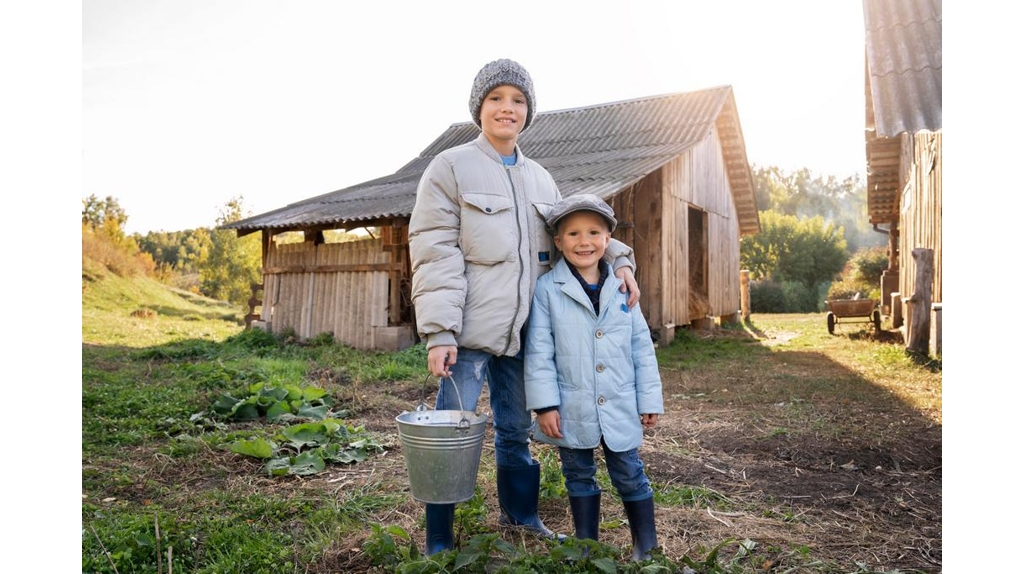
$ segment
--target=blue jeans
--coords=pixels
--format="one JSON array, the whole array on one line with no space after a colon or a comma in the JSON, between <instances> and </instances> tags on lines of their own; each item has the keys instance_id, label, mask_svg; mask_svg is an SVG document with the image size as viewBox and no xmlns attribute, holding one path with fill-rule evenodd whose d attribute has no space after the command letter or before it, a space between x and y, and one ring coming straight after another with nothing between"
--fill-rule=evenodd
<instances>
[{"instance_id":1,"label":"blue jeans","mask_svg":"<svg viewBox=\"0 0 1024 574\"><path fill-rule=\"evenodd\" d=\"M450 367L453 377L443 379L434 408L444 410L459 410L459 396L465 410L475 410L486 377L489 386L491 407L495 432L495 456L497 465L503 467L523 467L532 465L532 459L529 449L529 434L532 422L531 415L526 407L523 354L522 350L517 356L496 356L480 350L459 347L456 363ZM454 379L458 394L451 386Z\"/></svg>"},{"instance_id":2,"label":"blue jeans","mask_svg":"<svg viewBox=\"0 0 1024 574\"><path fill-rule=\"evenodd\" d=\"M644 472L644 466L638 455L637 449L621 452L614 452L609 449L602 438L601 445L604 451L606 463L611 480L623 501L638 501L653 497L653 491ZM594 458L594 449L575 449L560 447L559 449L567 490L570 497L587 496L601 492L595 479L596 465Z\"/></svg>"}]
</instances>

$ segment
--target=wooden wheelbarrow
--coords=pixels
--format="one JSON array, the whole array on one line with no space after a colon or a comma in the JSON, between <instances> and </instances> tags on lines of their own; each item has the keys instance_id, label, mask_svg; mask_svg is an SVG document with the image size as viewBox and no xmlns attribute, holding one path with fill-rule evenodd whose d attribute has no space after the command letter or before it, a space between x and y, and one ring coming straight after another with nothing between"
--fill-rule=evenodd
<instances>
[{"instance_id":1,"label":"wooden wheelbarrow","mask_svg":"<svg viewBox=\"0 0 1024 574\"><path fill-rule=\"evenodd\" d=\"M827 315L827 326L829 334L834 334L835 327L842 319L865 318L867 321L851 321L873 323L876 333L881 331L881 317L875 301L871 299L844 299L840 300L825 300L829 311Z\"/></svg>"}]
</instances>

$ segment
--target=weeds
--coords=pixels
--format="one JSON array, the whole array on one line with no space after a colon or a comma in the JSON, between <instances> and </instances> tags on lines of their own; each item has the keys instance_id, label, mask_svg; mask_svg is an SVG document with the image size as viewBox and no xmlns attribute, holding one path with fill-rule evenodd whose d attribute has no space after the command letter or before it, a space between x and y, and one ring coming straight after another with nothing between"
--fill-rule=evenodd
<instances>
[{"instance_id":1,"label":"weeds","mask_svg":"<svg viewBox=\"0 0 1024 574\"><path fill-rule=\"evenodd\" d=\"M484 504L483 494L478 484L474 489L474 496L467 502L456 506L455 513L455 533L457 540L466 540L472 537L486 532L484 525L487 513L487 510Z\"/></svg>"},{"instance_id":2,"label":"weeds","mask_svg":"<svg viewBox=\"0 0 1024 574\"><path fill-rule=\"evenodd\" d=\"M786 552L776 547L763 548L757 542L747 539L740 542L729 539L710 549L696 548L697 558L685 555L677 561L671 560L657 549L651 552L651 559L639 562L624 562L624 549L590 540L568 538L562 543L545 541L545 553L511 544L496 534L486 534L473 537L463 547L424 557L405 529L395 526L384 527L373 525L371 535L362 547L374 565L387 572L404 573L484 572L535 573L673 574L678 573L703 574L734 574L770 571L787 572L808 571L825 564L810 559L805 547ZM724 552L735 544L736 552L727 557ZM866 574L873 571L859 571L855 574Z\"/></svg>"},{"instance_id":3,"label":"weeds","mask_svg":"<svg viewBox=\"0 0 1024 574\"><path fill-rule=\"evenodd\" d=\"M556 447L544 446L538 450L538 457L541 464L540 493L540 498L545 500L550 499L564 499L567 495L564 479L561 469L559 454Z\"/></svg>"},{"instance_id":4,"label":"weeds","mask_svg":"<svg viewBox=\"0 0 1024 574\"><path fill-rule=\"evenodd\" d=\"M651 485L654 491L654 498L656 503L669 506L683 506L699 508L712 508L720 510L726 510L734 506L734 502L723 494L710 488L702 486L670 485L655 483Z\"/></svg>"}]
</instances>

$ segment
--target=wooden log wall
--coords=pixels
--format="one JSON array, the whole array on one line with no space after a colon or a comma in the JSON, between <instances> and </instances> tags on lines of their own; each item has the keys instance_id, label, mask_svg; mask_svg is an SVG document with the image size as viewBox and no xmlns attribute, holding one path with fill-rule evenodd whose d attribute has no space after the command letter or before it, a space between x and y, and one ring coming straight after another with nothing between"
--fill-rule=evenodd
<instances>
[{"instance_id":1,"label":"wooden log wall","mask_svg":"<svg viewBox=\"0 0 1024 574\"><path fill-rule=\"evenodd\" d=\"M915 267L911 252L916 248L926 248L934 250L934 272L932 290L933 302L942 302L942 192L941 188L942 152L942 131L936 132L921 132L915 135L903 137L905 163L909 163L909 168L904 171L905 177L900 204L899 265L899 292L905 297L915 292Z\"/></svg>"},{"instance_id":2,"label":"wooden log wall","mask_svg":"<svg viewBox=\"0 0 1024 574\"><path fill-rule=\"evenodd\" d=\"M698 318L689 317L688 306L689 287L688 208L692 206L706 212L708 224L708 290L712 316L732 315L740 309L739 244L739 224L716 128L707 138L638 183L614 196L610 202L619 220L633 225L617 229L614 237L634 247L638 268L637 279L642 292L640 304L652 330L667 325L683 326Z\"/></svg>"},{"instance_id":3,"label":"wooden log wall","mask_svg":"<svg viewBox=\"0 0 1024 574\"><path fill-rule=\"evenodd\" d=\"M369 349L377 348L378 327L388 327L389 289L389 273L393 272L391 262L391 252L384 250L382 238L340 243L317 243L311 239L304 242L280 245L270 242L264 269L264 320L270 321L272 330L277 333L293 328L298 336L305 338L332 331L336 340L357 348Z\"/></svg>"}]
</instances>

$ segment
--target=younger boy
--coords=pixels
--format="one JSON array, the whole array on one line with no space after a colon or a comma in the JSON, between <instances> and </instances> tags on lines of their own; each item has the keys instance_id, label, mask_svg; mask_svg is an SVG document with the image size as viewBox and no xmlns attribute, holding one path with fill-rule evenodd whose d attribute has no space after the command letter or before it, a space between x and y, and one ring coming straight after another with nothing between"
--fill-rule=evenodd
<instances>
[{"instance_id":1,"label":"younger boy","mask_svg":"<svg viewBox=\"0 0 1024 574\"><path fill-rule=\"evenodd\" d=\"M637 453L643 438L643 427L652 428L663 411L661 381L648 326L638 306L630 310L618 288L622 280L610 275L607 263L602 260L616 223L612 209L597 196L580 193L557 203L546 217L557 247L564 255L551 272L539 278L533 299L526 341L525 380L527 407L538 413L536 439L559 447L577 539L598 539L601 491L596 484L593 450L602 445L611 481L623 500L632 535L634 560L646 559L657 544L654 516L653 493Z\"/></svg>"}]
</instances>

